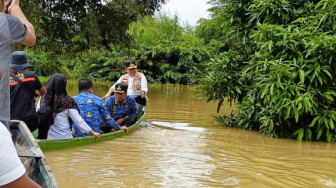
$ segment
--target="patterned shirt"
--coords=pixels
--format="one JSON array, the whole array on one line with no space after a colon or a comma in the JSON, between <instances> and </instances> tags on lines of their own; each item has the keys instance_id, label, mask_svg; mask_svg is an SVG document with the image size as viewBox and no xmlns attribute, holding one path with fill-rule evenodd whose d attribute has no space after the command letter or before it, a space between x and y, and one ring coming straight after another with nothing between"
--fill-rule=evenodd
<instances>
[{"instance_id":1,"label":"patterned shirt","mask_svg":"<svg viewBox=\"0 0 336 188\"><path fill-rule=\"evenodd\" d=\"M135 114L137 109L136 104L136 103L133 97L127 96L126 95L126 100L122 102L123 103L118 103L118 101L115 105L115 96L113 95L107 99L105 103L108 109L112 116L114 120L122 118L128 115L129 117L131 114ZM126 104L125 102L126 101Z\"/></svg>"},{"instance_id":2,"label":"patterned shirt","mask_svg":"<svg viewBox=\"0 0 336 188\"><path fill-rule=\"evenodd\" d=\"M119 130L119 126L116 121L112 119L110 114L103 102L102 99L95 95L85 92L80 93L80 94L73 97L76 101L80 110L80 114L81 116L85 121L95 132L99 132L101 123L104 122L111 126L111 128L116 129L114 130ZM88 136L92 136L89 134L83 133L78 129L77 125L73 124L73 127L75 131L75 135L79 137Z\"/></svg>"}]
</instances>

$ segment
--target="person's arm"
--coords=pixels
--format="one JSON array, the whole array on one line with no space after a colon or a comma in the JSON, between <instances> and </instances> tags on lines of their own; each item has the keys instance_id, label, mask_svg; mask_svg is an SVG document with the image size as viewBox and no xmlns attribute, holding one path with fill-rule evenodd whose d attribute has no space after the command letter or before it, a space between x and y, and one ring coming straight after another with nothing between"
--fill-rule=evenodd
<instances>
[{"instance_id":1,"label":"person's arm","mask_svg":"<svg viewBox=\"0 0 336 188\"><path fill-rule=\"evenodd\" d=\"M90 134L96 137L96 141L98 141L101 137L100 133L98 133L94 131L91 129L91 131L87 132Z\"/></svg>"},{"instance_id":2,"label":"person's arm","mask_svg":"<svg viewBox=\"0 0 336 188\"><path fill-rule=\"evenodd\" d=\"M126 120L128 117L129 116L124 116L126 117L121 118L116 121L119 125L123 124L124 120L125 122ZM126 126L119 126L121 130L125 130L125 134L126 133L128 132L128 127Z\"/></svg>"},{"instance_id":3,"label":"person's arm","mask_svg":"<svg viewBox=\"0 0 336 188\"><path fill-rule=\"evenodd\" d=\"M43 85L38 91L37 89L35 93L39 96L45 95L47 92L45 87Z\"/></svg>"},{"instance_id":4,"label":"person's arm","mask_svg":"<svg viewBox=\"0 0 336 188\"><path fill-rule=\"evenodd\" d=\"M147 79L146 78L144 74L142 74L141 79L141 97L144 98L148 91Z\"/></svg>"},{"instance_id":5,"label":"person's arm","mask_svg":"<svg viewBox=\"0 0 336 188\"><path fill-rule=\"evenodd\" d=\"M120 129L118 124L112 117L110 113L105 105L101 104L99 107L98 105L99 113L104 122L110 126L111 126L111 129L118 130Z\"/></svg>"},{"instance_id":6,"label":"person's arm","mask_svg":"<svg viewBox=\"0 0 336 188\"><path fill-rule=\"evenodd\" d=\"M0 187L1 188L16 188L20 187L33 188L41 188L41 186L39 185L31 179L29 178L27 174L24 174L23 176L12 182L8 184L1 186Z\"/></svg>"},{"instance_id":7,"label":"person's arm","mask_svg":"<svg viewBox=\"0 0 336 188\"><path fill-rule=\"evenodd\" d=\"M126 126L120 126L120 129L125 131L126 134L128 131L128 127Z\"/></svg>"},{"instance_id":8,"label":"person's arm","mask_svg":"<svg viewBox=\"0 0 336 188\"><path fill-rule=\"evenodd\" d=\"M114 84L109 90L103 98L103 100L104 100L111 96L114 91L115 87L115 86L117 83L121 83L121 77L117 80L116 84L115 82Z\"/></svg>"},{"instance_id":9,"label":"person's arm","mask_svg":"<svg viewBox=\"0 0 336 188\"><path fill-rule=\"evenodd\" d=\"M100 134L92 130L92 128L88 125L87 124L82 118L79 113L77 109L69 109L69 115L72 120L77 126L81 132L86 133L88 133L96 137L96 141L98 141L100 138Z\"/></svg>"},{"instance_id":10,"label":"person's arm","mask_svg":"<svg viewBox=\"0 0 336 188\"><path fill-rule=\"evenodd\" d=\"M36 74L34 72L35 81L35 85L36 89L35 93L39 96L45 95L47 93L46 89L40 81Z\"/></svg>"},{"instance_id":11,"label":"person's arm","mask_svg":"<svg viewBox=\"0 0 336 188\"><path fill-rule=\"evenodd\" d=\"M114 89L112 87L115 85L113 85L109 90L103 98L103 100L104 100L111 96L114 91Z\"/></svg>"},{"instance_id":12,"label":"person's arm","mask_svg":"<svg viewBox=\"0 0 336 188\"><path fill-rule=\"evenodd\" d=\"M19 5L19 0L13 0L11 4L8 9L8 13L16 17L26 26L28 31L27 34L26 38L24 39L22 43L27 46L34 46L36 43L36 38L34 26L28 21L21 9Z\"/></svg>"},{"instance_id":13,"label":"person's arm","mask_svg":"<svg viewBox=\"0 0 336 188\"><path fill-rule=\"evenodd\" d=\"M124 123L128 118L130 116L127 115L123 117L118 119L116 122L120 125Z\"/></svg>"}]
</instances>

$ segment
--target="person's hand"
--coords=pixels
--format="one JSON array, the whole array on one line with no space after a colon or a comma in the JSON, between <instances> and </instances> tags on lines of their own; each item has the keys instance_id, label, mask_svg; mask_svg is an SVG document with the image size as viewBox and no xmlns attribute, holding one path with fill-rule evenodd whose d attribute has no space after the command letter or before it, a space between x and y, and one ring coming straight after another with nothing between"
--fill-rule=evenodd
<instances>
[{"instance_id":1,"label":"person's hand","mask_svg":"<svg viewBox=\"0 0 336 188\"><path fill-rule=\"evenodd\" d=\"M8 13L10 13L13 8L16 7L21 7L19 5L20 1L18 0L11 0L13 1L9 0L6 5L8 8Z\"/></svg>"},{"instance_id":2,"label":"person's hand","mask_svg":"<svg viewBox=\"0 0 336 188\"><path fill-rule=\"evenodd\" d=\"M141 93L141 98L144 98L146 94L145 90L144 92L143 90Z\"/></svg>"},{"instance_id":3,"label":"person's hand","mask_svg":"<svg viewBox=\"0 0 336 188\"><path fill-rule=\"evenodd\" d=\"M101 99L105 100L109 97L111 96L107 94Z\"/></svg>"},{"instance_id":4,"label":"person's hand","mask_svg":"<svg viewBox=\"0 0 336 188\"><path fill-rule=\"evenodd\" d=\"M128 132L128 128L125 126L120 126L120 129L125 131L126 134Z\"/></svg>"},{"instance_id":5,"label":"person's hand","mask_svg":"<svg viewBox=\"0 0 336 188\"><path fill-rule=\"evenodd\" d=\"M93 137L94 135L96 137L96 141L98 141L101 137L102 136L98 133L94 131L93 133Z\"/></svg>"},{"instance_id":6,"label":"person's hand","mask_svg":"<svg viewBox=\"0 0 336 188\"><path fill-rule=\"evenodd\" d=\"M119 119L115 121L119 124L117 125L121 125L124 121L124 119L122 118Z\"/></svg>"}]
</instances>

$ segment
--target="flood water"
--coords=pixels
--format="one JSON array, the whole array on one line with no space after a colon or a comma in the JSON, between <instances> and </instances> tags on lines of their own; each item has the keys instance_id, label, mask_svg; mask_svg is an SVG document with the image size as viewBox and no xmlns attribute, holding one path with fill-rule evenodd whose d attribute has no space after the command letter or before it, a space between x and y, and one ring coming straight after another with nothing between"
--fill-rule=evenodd
<instances>
[{"instance_id":1,"label":"flood water","mask_svg":"<svg viewBox=\"0 0 336 188\"><path fill-rule=\"evenodd\" d=\"M215 123L212 116L216 110L216 104L196 97L197 92L193 87L177 85L149 85L149 102L145 119L142 125L134 131L121 137L111 140L83 146L60 150L46 151L45 155L61 187L156 187L293 187L336 187L336 147L335 143L313 142L299 142L295 140L270 138L261 133L224 127ZM94 90L98 96L104 96L111 83L96 83ZM70 82L68 89L71 95L77 94L76 82ZM231 112L230 106L226 105L221 110L220 114L227 114Z\"/></svg>"}]
</instances>

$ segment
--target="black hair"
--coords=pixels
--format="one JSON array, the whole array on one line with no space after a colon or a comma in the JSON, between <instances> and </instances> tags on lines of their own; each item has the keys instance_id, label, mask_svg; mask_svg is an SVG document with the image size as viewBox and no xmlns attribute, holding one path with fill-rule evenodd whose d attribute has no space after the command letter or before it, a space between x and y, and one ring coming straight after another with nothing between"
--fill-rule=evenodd
<instances>
[{"instance_id":1,"label":"black hair","mask_svg":"<svg viewBox=\"0 0 336 188\"><path fill-rule=\"evenodd\" d=\"M92 87L93 87L93 84L91 80L87 79L83 79L79 80L78 84L78 88L79 92L87 91L88 90Z\"/></svg>"},{"instance_id":2,"label":"black hair","mask_svg":"<svg viewBox=\"0 0 336 188\"><path fill-rule=\"evenodd\" d=\"M67 83L67 81L65 75L60 73L56 73L51 76L46 85L46 89L48 94L50 95L54 95L59 96L63 94L67 95L66 87Z\"/></svg>"}]
</instances>

